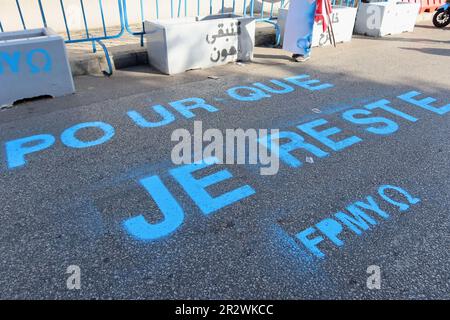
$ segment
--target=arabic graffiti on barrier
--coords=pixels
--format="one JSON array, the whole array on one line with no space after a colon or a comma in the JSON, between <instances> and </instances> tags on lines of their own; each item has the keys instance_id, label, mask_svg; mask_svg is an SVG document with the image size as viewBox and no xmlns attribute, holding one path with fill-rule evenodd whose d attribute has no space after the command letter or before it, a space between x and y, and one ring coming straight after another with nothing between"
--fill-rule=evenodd
<instances>
[{"instance_id":1,"label":"arabic graffiti on barrier","mask_svg":"<svg viewBox=\"0 0 450 320\"><path fill-rule=\"evenodd\" d=\"M319 46L323 46L329 43L331 44L330 38L330 34L327 32L323 32L320 34L319 41ZM339 17L338 12L334 12L331 14L332 24L334 25L338 24L340 21ZM318 27L322 28L323 23L324 22L320 21L316 23Z\"/></svg>"},{"instance_id":2,"label":"arabic graffiti on barrier","mask_svg":"<svg viewBox=\"0 0 450 320\"><path fill-rule=\"evenodd\" d=\"M225 23L219 23L217 33L213 35L206 35L206 42L210 45L214 45L212 54L211 52L210 60L213 62L224 62L228 57L232 57L237 55L237 43L238 37L241 33L241 21L231 22L229 27L224 32ZM219 39L223 39L226 41L216 42ZM226 46L226 48L220 47L222 46Z\"/></svg>"},{"instance_id":3,"label":"arabic graffiti on barrier","mask_svg":"<svg viewBox=\"0 0 450 320\"><path fill-rule=\"evenodd\" d=\"M176 166L141 178L138 183L153 199L164 217L162 221L155 223L149 223L143 214L123 218L123 227L127 234L140 241L149 241L161 239L179 231L185 220L186 210L167 185L168 178L177 183L204 215L211 216L223 208L245 200L259 192L250 184L242 182L234 189L220 195L212 196L206 189L211 186L233 179L233 174L228 169L218 170L217 160L213 158L203 162ZM338 235L346 228L358 236L392 215L392 209L402 212L419 203L420 199L413 193L396 184L389 183L380 186L375 193L350 204L346 208L294 234L287 234L296 240L297 244L309 252L315 257L324 257L323 248L317 248L327 240L338 247L342 247L343 241ZM311 119L288 125L279 133L279 158L286 170L302 170L303 164L296 152L302 151L319 159L332 156L364 141L360 134L353 134L333 124L333 119L326 119L317 114ZM401 129L398 119L411 125L420 120L414 113L414 108L405 113L395 105L400 102L438 116L443 116L450 113L450 102L443 105L431 97L420 97L422 93L415 91L409 91L397 96L395 100L379 99L356 108L352 106L331 114L354 126L358 132L365 131L369 136L388 137ZM226 93L232 100L237 101L244 107L257 101L291 93L296 90L306 90L312 92L319 92L333 88L333 84L320 82L306 74L280 79L273 79L264 84L259 82L248 85L237 86L227 89ZM129 110L126 114L135 125L145 130L166 126L174 123L179 119L196 119L198 110L214 113L219 112L219 108L198 97L192 97L171 102L166 106L160 104L140 110ZM33 154L55 147L57 136L45 131L35 135L19 138L5 142L6 162L8 170L23 168L40 160L34 158ZM100 121L77 124L63 131L59 137L63 147L79 149L90 148L101 145L113 139L116 132L113 125ZM103 135L95 140L83 141L77 133L81 130L100 130ZM200 171L213 169L217 170L201 178L195 178ZM258 142L271 149L271 135ZM162 118L158 121L148 121L149 112L153 112ZM390 210L382 209L382 205L388 205Z\"/></svg>"}]
</instances>

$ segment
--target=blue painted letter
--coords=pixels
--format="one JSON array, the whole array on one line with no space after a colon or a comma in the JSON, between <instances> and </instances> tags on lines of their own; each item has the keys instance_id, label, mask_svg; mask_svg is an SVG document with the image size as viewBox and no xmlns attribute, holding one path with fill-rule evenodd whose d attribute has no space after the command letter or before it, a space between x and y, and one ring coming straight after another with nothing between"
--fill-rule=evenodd
<instances>
[{"instance_id":1,"label":"blue painted letter","mask_svg":"<svg viewBox=\"0 0 450 320\"><path fill-rule=\"evenodd\" d=\"M381 100L366 105L363 107L369 110L377 109L381 109L396 115L402 118L412 122L416 122L418 119L410 115L396 109L388 105L390 101L385 99L381 99Z\"/></svg>"},{"instance_id":2,"label":"blue painted letter","mask_svg":"<svg viewBox=\"0 0 450 320\"><path fill-rule=\"evenodd\" d=\"M0 74L4 73L3 61L5 61L7 66L8 64L12 73L18 73L19 71L19 66L20 52L14 52L11 57L10 53L4 52L0 52Z\"/></svg>"},{"instance_id":3,"label":"blue painted letter","mask_svg":"<svg viewBox=\"0 0 450 320\"><path fill-rule=\"evenodd\" d=\"M30 72L34 74L36 73L43 72L50 72L52 67L52 60L50 55L48 51L43 49L35 49L30 51L27 55L27 64L28 64L30 68ZM37 53L38 54L44 57L45 61L42 66L38 66L34 61L34 57Z\"/></svg>"},{"instance_id":4,"label":"blue painted letter","mask_svg":"<svg viewBox=\"0 0 450 320\"><path fill-rule=\"evenodd\" d=\"M304 141L303 137L293 132L289 131L283 131L276 135L269 135L265 137L258 139L259 143L263 144L266 148L274 152L278 149L278 155L280 159L288 165L292 167L298 167L302 166L302 162L298 160L295 156L291 155L290 152L299 149L303 149L311 153L320 158L325 157L329 154L328 153L315 146ZM280 145L278 141L274 141L281 139L289 139L290 141L286 143ZM277 143L280 148L271 148L272 143Z\"/></svg>"},{"instance_id":5,"label":"blue painted letter","mask_svg":"<svg viewBox=\"0 0 450 320\"><path fill-rule=\"evenodd\" d=\"M416 204L421 201L420 200L419 198L415 198L402 188L390 185L384 185L379 187L378 192L381 197L386 201L398 207L400 211L404 211L408 209L410 207L408 204L396 201L389 197L385 194L385 190L394 190L406 197L407 201L411 204Z\"/></svg>"},{"instance_id":6,"label":"blue painted letter","mask_svg":"<svg viewBox=\"0 0 450 320\"><path fill-rule=\"evenodd\" d=\"M180 206L165 186L158 176L151 176L139 181L142 185L153 198L164 216L164 221L154 224L152 224L147 222L143 215L139 215L135 217L125 220L123 224L126 231L134 237L140 240L154 240L170 234L178 228L182 223L184 219L184 212Z\"/></svg>"},{"instance_id":7,"label":"blue painted letter","mask_svg":"<svg viewBox=\"0 0 450 320\"><path fill-rule=\"evenodd\" d=\"M324 256L323 252L319 250L316 246L319 243L324 240L323 237L319 236L315 237L316 238L309 239L308 236L314 233L317 230L313 227L311 227L297 234L296 236L312 253L318 257L323 258Z\"/></svg>"},{"instance_id":8,"label":"blue painted letter","mask_svg":"<svg viewBox=\"0 0 450 320\"><path fill-rule=\"evenodd\" d=\"M339 128L333 127L326 129L322 131L317 131L313 128L329 123L324 119L318 119L298 126L297 127L301 130L324 144L333 150L338 151L346 148L358 142L362 141L362 139L356 136L352 136L337 142L330 139L327 137L336 134L342 131Z\"/></svg>"},{"instance_id":9,"label":"blue painted letter","mask_svg":"<svg viewBox=\"0 0 450 320\"><path fill-rule=\"evenodd\" d=\"M22 166L26 164L25 155L35 152L40 151L49 147L54 144L55 140L54 136L47 134L41 134L10 141L6 143L6 154L7 158L8 166L11 169ZM29 144L33 142L41 142L30 146L24 146L25 144Z\"/></svg>"},{"instance_id":10,"label":"blue painted letter","mask_svg":"<svg viewBox=\"0 0 450 320\"><path fill-rule=\"evenodd\" d=\"M227 94L231 97L237 100L242 101L256 101L260 100L264 98L269 98L272 96L259 89L252 87L244 86L240 86L238 87L234 87L230 89L227 90ZM244 96L237 92L241 90L251 91L250 92L249 94Z\"/></svg>"},{"instance_id":11,"label":"blue painted letter","mask_svg":"<svg viewBox=\"0 0 450 320\"><path fill-rule=\"evenodd\" d=\"M368 126L365 130L372 133L382 135L387 135L395 132L399 129L397 123L393 121L383 117L366 117L362 118L358 117L355 117L355 115L370 115L373 113L364 109L352 109L345 111L342 115L343 118L348 121L355 124L369 124L382 123L386 125L382 126Z\"/></svg>"},{"instance_id":12,"label":"blue painted letter","mask_svg":"<svg viewBox=\"0 0 450 320\"><path fill-rule=\"evenodd\" d=\"M414 97L421 94L420 92L412 91L411 91L397 97L407 102L438 114L443 115L450 111L450 103L444 106L438 108L430 105L430 103L432 103L436 101L436 99L429 97L419 100L414 99L413 97Z\"/></svg>"},{"instance_id":13,"label":"blue painted letter","mask_svg":"<svg viewBox=\"0 0 450 320\"><path fill-rule=\"evenodd\" d=\"M155 105L151 107L153 108L153 110L161 116L163 117L163 119L157 122L152 122L147 120L138 112L134 110L128 111L127 114L139 127L146 128L151 128L163 126L168 124L174 121L176 117L163 106L161 105Z\"/></svg>"},{"instance_id":14,"label":"blue painted letter","mask_svg":"<svg viewBox=\"0 0 450 320\"><path fill-rule=\"evenodd\" d=\"M328 83L318 84L320 85L311 86L311 84L315 84L320 83L320 80L313 80L299 81L297 80L302 79L309 78L309 75L303 74L304 75L300 75L292 77L285 78L285 80L290 82L300 87L313 91L321 90L333 87L333 85Z\"/></svg>"},{"instance_id":15,"label":"blue painted letter","mask_svg":"<svg viewBox=\"0 0 450 320\"><path fill-rule=\"evenodd\" d=\"M195 117L195 114L190 111L191 110L201 108L208 111L209 112L214 112L218 111L218 109L206 103L203 99L194 97L173 102L170 102L169 105L170 105L185 117L190 118Z\"/></svg>"},{"instance_id":16,"label":"blue painted letter","mask_svg":"<svg viewBox=\"0 0 450 320\"><path fill-rule=\"evenodd\" d=\"M327 218L322 220L316 224L316 227L331 240L334 244L338 246L342 246L343 242L336 236L343 230L342 225L335 220L330 218Z\"/></svg>"},{"instance_id":17,"label":"blue painted letter","mask_svg":"<svg viewBox=\"0 0 450 320\"><path fill-rule=\"evenodd\" d=\"M249 196L256 192L249 186L245 185L234 190L214 198L204 189L207 187L225 180L231 178L232 176L230 172L226 170L222 170L199 179L195 179L191 174L194 172L219 162L218 158L208 158L200 162L183 166L170 170L170 174L180 183L183 188L202 211L206 215Z\"/></svg>"},{"instance_id":18,"label":"blue painted letter","mask_svg":"<svg viewBox=\"0 0 450 320\"><path fill-rule=\"evenodd\" d=\"M110 125L106 123L102 122L87 122L85 123L81 123L65 130L61 135L61 141L67 146L73 148L85 148L95 146L104 143L109 140L113 137L115 133L114 128ZM95 140L86 142L80 140L75 136L78 131L85 128L97 128L103 131L103 136Z\"/></svg>"},{"instance_id":19,"label":"blue painted letter","mask_svg":"<svg viewBox=\"0 0 450 320\"><path fill-rule=\"evenodd\" d=\"M278 94L283 94L288 93L294 91L294 88L278 80L271 80L269 81L277 85L283 89L275 89L264 84L260 83L254 83L253 85L266 91L267 92Z\"/></svg>"}]
</instances>

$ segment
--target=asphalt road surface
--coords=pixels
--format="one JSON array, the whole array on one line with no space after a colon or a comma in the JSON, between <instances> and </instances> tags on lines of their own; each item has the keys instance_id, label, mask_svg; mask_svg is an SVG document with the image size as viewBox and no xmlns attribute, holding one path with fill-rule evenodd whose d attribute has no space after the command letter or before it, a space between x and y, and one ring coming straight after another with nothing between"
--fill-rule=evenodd
<instances>
[{"instance_id":1,"label":"asphalt road surface","mask_svg":"<svg viewBox=\"0 0 450 320\"><path fill-rule=\"evenodd\" d=\"M254 64L232 65L170 77L160 75L145 67L122 70L110 79L99 77L80 77L76 79L78 93L69 97L31 101L0 112L0 264L0 298L196 298L207 299L414 298L450 298L449 206L450 202L450 53L449 30L436 30L427 24L417 27L414 33L378 39L356 37L352 43L314 50L312 59L304 64L290 62L287 53L279 49L258 49ZM194 120L201 120L204 128L276 129L303 137L309 146L290 151L291 158L282 157L278 174L269 176L259 175L259 165L211 165L191 173L195 180L226 169L231 177L206 187L206 192L184 172L169 170L181 167L171 162L171 152L176 143L171 141L171 132L182 127L193 132ZM159 207L171 206L168 215L178 209L178 221L172 217L169 233L159 228L160 236L155 240L141 239L153 233L141 225L131 234L125 223L138 216L155 225L164 221L163 213L143 185L142 180L153 176L153 193L159 192ZM256 101L242 101L227 93L229 89L258 83L277 88L270 80L278 80L292 88L291 92L270 94ZM166 125L142 128L126 113L136 111L146 124L163 119L150 107L161 104L174 117ZM196 97L218 109L214 113L204 108L177 110L168 103ZM321 82L308 85L333 84L318 91L282 79L303 74ZM81 290L68 290L67 281L73 273L66 273L68 266L79 266ZM349 209L366 215L366 224L339 220L335 213L350 215ZM368 105L384 99L401 114L379 108L369 110ZM97 128L74 129L79 123L105 122L105 132ZM227 198L212 199L244 186L249 186ZM380 289L368 289L367 279L371 285L381 278ZM379 206L378 210L368 208L368 196ZM15 140L31 136L33 141L20 143ZM333 127L341 129L339 133L322 132ZM238 93L246 97L245 88Z\"/></svg>"}]
</instances>

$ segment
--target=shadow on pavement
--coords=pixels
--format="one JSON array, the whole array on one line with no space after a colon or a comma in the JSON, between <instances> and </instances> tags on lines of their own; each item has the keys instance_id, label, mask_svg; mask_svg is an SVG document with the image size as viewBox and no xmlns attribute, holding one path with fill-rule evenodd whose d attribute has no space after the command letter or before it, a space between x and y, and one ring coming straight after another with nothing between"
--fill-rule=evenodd
<instances>
[{"instance_id":1,"label":"shadow on pavement","mask_svg":"<svg viewBox=\"0 0 450 320\"><path fill-rule=\"evenodd\" d=\"M415 51L421 52L425 54L437 55L444 56L449 56L450 58L450 49L434 48L409 48L401 47L400 49Z\"/></svg>"}]
</instances>

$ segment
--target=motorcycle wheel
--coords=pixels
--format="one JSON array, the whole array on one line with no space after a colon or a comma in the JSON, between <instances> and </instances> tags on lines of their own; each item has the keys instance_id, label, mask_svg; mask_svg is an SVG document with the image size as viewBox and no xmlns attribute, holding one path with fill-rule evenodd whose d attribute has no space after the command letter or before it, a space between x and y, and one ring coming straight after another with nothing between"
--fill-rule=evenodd
<instances>
[{"instance_id":1,"label":"motorcycle wheel","mask_svg":"<svg viewBox=\"0 0 450 320\"><path fill-rule=\"evenodd\" d=\"M450 24L450 15L449 11L445 11L442 9L441 9L437 11L436 12L433 17L433 23L435 27L439 28L443 28L449 24Z\"/></svg>"}]
</instances>

